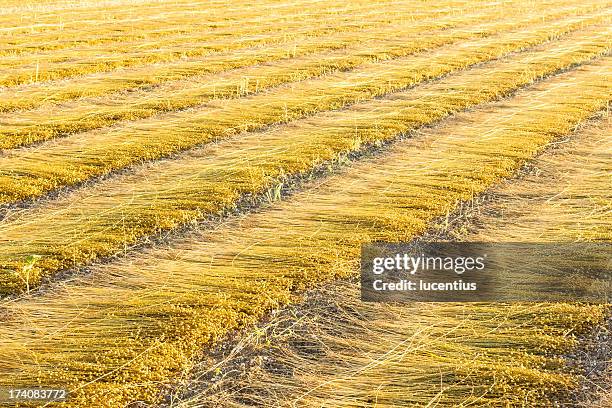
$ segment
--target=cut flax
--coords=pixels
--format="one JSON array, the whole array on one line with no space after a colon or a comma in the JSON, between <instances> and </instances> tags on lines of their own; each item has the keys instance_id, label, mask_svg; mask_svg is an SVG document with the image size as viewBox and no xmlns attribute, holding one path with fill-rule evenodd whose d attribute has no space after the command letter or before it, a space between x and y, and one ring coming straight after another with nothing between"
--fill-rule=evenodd
<instances>
[{"instance_id":1,"label":"cut flax","mask_svg":"<svg viewBox=\"0 0 612 408\"><path fill-rule=\"evenodd\" d=\"M182 33L187 35L206 30L226 31L230 28L245 25L276 24L293 20L323 18L334 15L341 19L351 14L357 18L379 15L382 8L387 7L385 11L389 16L407 15L416 17L431 10L431 6L425 2L400 0L390 1L371 1L357 0L350 3L335 1L299 1L285 2L263 1L252 4L202 1L183 3L174 2L157 6L151 2L118 8L97 6L93 9L82 10L76 13L60 9L50 10L46 13L30 10L11 14L3 12L6 8L0 8L0 49L8 53L24 54L73 48L85 49L94 46L120 42L119 38L138 40L159 40ZM440 15L464 8L476 8L492 1L442 1L438 2L436 13Z\"/></svg>"},{"instance_id":2,"label":"cut flax","mask_svg":"<svg viewBox=\"0 0 612 408\"><path fill-rule=\"evenodd\" d=\"M452 113L504 96L537 79L578 63L587 61L607 50L607 36L577 42L573 37L564 42L549 44L541 49L487 64L421 87L395 94L389 98L356 105L349 109L326 113L260 134L253 134L207 147L177 159L146 165L131 174L116 177L29 210L13 212L0 225L0 292L9 293L37 286L41 277L69 267L81 265L99 257L118 253L147 236L187 225L232 208L241 197L261 193L283 182L287 176L304 175L316 167L436 121ZM577 113L581 120L610 100L609 75L610 57L604 57L597 62L580 70L575 81L564 87L567 95L577 94L576 101L589 107ZM108 138L99 140L119 149L126 140ZM257 115L257 108L253 105L244 115ZM152 145L143 145L140 151L144 154L152 149ZM26 186L27 179L21 170L21 187ZM74 175L82 166L65 173ZM433 58L429 63L431 68L437 69ZM35 266L31 264L33 255L38 258ZM198 128L196 121L189 123L192 128ZM17 174L20 168L13 164L12 168ZM70 159L62 154L64 165ZM164 139L159 133L155 140ZM206 121L200 126L210 126ZM37 188L32 182L29 188Z\"/></svg>"},{"instance_id":3,"label":"cut flax","mask_svg":"<svg viewBox=\"0 0 612 408\"><path fill-rule=\"evenodd\" d=\"M362 407L374 403L377 407L430 406L536 407L577 406L584 374L567 366L562 358L578 346L577 338L596 325L605 323L606 307L574 304L412 304L402 306L360 302L358 284L341 283L330 285L309 294L306 302L287 309L246 336L231 350L225 347L218 357L205 360L193 369L187 382L188 390L172 398L172 407ZM464 241L507 242L612 241L612 191L610 183L612 148L612 126L609 115L601 122L582 131L560 146L545 153L529 165L531 170L520 178L501 184L490 191L490 201L478 207L467 225L452 230L455 239ZM391 165L381 181L373 181L381 188L392 184L401 173ZM588 406L607 407L605 395L598 404ZM489 134L474 134L486 139Z\"/></svg>"},{"instance_id":4,"label":"cut flax","mask_svg":"<svg viewBox=\"0 0 612 408\"><path fill-rule=\"evenodd\" d=\"M579 123L605 104L600 87L607 93L609 84L598 71L608 66L602 62L543 82L506 101L463 114L442 125L390 146L380 157L368 159L322 181L313 181L309 188L285 203L273 204L261 212L231 219L219 226L105 265L93 266L89 275L77 277L48 291L3 302L0 353L0 386L20 384L59 384L71 388L71 406L120 406L132 400L157 401L160 385L188 366L203 344L214 342L234 329L260 318L266 311L292 300L294 292L337 277L352 275L356 272L360 243L378 240L408 240L427 229L428 223L453 210L459 200L468 200L509 174L558 137L571 133ZM526 383L532 384L533 396L575 384L573 377L546 371L558 360L516 352L517 360L525 365L503 369L508 357L486 359L478 366L468 343L440 351L447 359L445 379L468 380L493 387L494 395L511 397ZM553 318L541 311L538 315L547 331L525 330L526 339L512 338L513 344L558 352L573 346L573 340L560 336L561 330L581 330L603 318L601 308L550 307ZM518 321L530 321L530 309L517 307L505 310ZM509 345L510 334L501 332L497 338L502 345ZM436 363L435 349L418 361ZM440 373L435 366L435 387L439 384ZM465 364L452 363L463 356ZM433 375L425 373L422 379L433 379ZM609 136L609 126L601 132Z\"/></svg>"},{"instance_id":5,"label":"cut flax","mask_svg":"<svg viewBox=\"0 0 612 408\"><path fill-rule=\"evenodd\" d=\"M179 35L173 38L157 41L131 44L123 44L120 49L114 44L45 52L32 55L4 56L0 61L0 86L13 86L43 81L58 80L75 76L108 71L126 67L179 60L186 57L194 57L243 48L250 46L280 43L296 37L302 37L318 33L322 34L353 30L357 27L372 27L415 14L410 9L412 1L408 1L404 7L400 5L395 13L390 14L384 10L385 3L368 5L369 12L344 15L336 13L328 15L315 9L301 15L301 19L280 19L276 22L272 21L256 21L249 24L241 24L222 30L204 30L194 33L190 36ZM363 19L358 24L354 19Z\"/></svg>"},{"instance_id":6,"label":"cut flax","mask_svg":"<svg viewBox=\"0 0 612 408\"><path fill-rule=\"evenodd\" d=\"M583 408L612 408L612 392L608 389L600 389L600 394L595 396L592 400L588 401L579 407ZM612 374L609 373L607 385L608 384L612 383Z\"/></svg>"},{"instance_id":7,"label":"cut flax","mask_svg":"<svg viewBox=\"0 0 612 408\"><path fill-rule=\"evenodd\" d=\"M269 46L244 48L224 54L214 54L199 58L190 58L174 62L129 68L107 73L85 76L59 82L44 83L36 86L0 89L0 112L22 109L29 109L45 104L89 96L98 96L120 91L140 89L148 89L170 80L178 80L226 69L232 69L255 63L284 56L300 57L313 50L319 42L329 44L331 40L325 36L313 34L303 39L288 37L286 42ZM431 15L421 16L408 24L393 19L389 24L380 24L373 27L357 26L350 30L332 33L331 37L339 37L343 42L352 43L351 33L358 39L363 35L396 28L398 32L404 32L408 26L419 25L420 19L431 20ZM506 3L502 6L494 5L499 12L507 14L529 15L538 11L539 7L530 7L524 2ZM566 12L577 15L602 8L600 3L593 5L587 3L586 8L576 7ZM459 18L467 13L460 9L447 15ZM477 5L479 10L488 10L488 5ZM553 10L557 10L556 6L543 3L543 9L548 5ZM444 21L446 13L435 18ZM331 42L336 45L343 43ZM546 18L546 12L542 16Z\"/></svg>"},{"instance_id":8,"label":"cut flax","mask_svg":"<svg viewBox=\"0 0 612 408\"><path fill-rule=\"evenodd\" d=\"M162 0L126 0L121 2L117 0L87 1L70 0L57 2L41 1L25 3L21 0L14 1L5 0L0 11L0 21L4 29L0 33L7 37L19 34L23 35L22 41L26 39L39 40L44 43L46 38L42 35L59 35L63 32L71 34L80 32L84 37L96 30L97 36L102 37L114 28L121 31L127 28L124 24L139 23L144 26L147 20L157 24L157 30L161 30L165 27L172 27L172 21L164 21L164 26L160 27L159 21L170 16L182 16L190 12L204 20L223 22L227 16L219 13L225 11L228 7L224 1L206 1L180 0L169 3ZM305 7L321 1L296 1L281 3L263 0L259 3L271 9L269 15L287 9L295 11L296 7ZM255 4L241 4L241 6L233 9L238 16L245 12L254 16L263 15ZM134 30L146 30L139 25L135 25ZM108 27L112 20L116 23L115 28ZM155 30L152 25L146 28ZM338 5L332 1L330 4ZM64 18L59 18L60 13ZM18 5L21 7L10 7Z\"/></svg>"},{"instance_id":9,"label":"cut flax","mask_svg":"<svg viewBox=\"0 0 612 408\"><path fill-rule=\"evenodd\" d=\"M150 5L141 5L136 9L123 7L119 9L98 7L77 13L70 13L65 10L54 10L44 15L38 13L28 16L26 12L15 15L0 16L0 56L17 56L78 48L80 51L89 47L104 46L103 50L109 51L110 47L120 45L118 51L140 45L150 49L154 43L164 43L169 36L175 42L180 35L187 37L197 35L204 31L215 31L215 36L222 32L226 35L230 36L240 32L229 32L237 25L246 25L255 26L265 24L269 26L292 20L319 18L343 15L365 15L377 10L366 2L360 1L348 5L337 2L330 2L315 4L310 2L275 4L269 1L262 1L255 7L243 4L228 15L227 4L196 3L192 2L180 4L173 2L170 6L156 7ZM418 6L412 2L403 5L414 8ZM377 7L389 5L389 2L379 2ZM310 12L310 16L303 15Z\"/></svg>"},{"instance_id":10,"label":"cut flax","mask_svg":"<svg viewBox=\"0 0 612 408\"><path fill-rule=\"evenodd\" d=\"M358 284L331 284L309 294L306 302L287 309L244 337L233 349L224 348L216 358L209 357L193 369L182 393L172 396L172 407L360 407L375 403L377 407L430 406L537 407L578 406L584 374L568 366L563 358L578 346L578 338L594 326L604 324L606 306L571 304L412 304L403 306L360 302ZM591 125L557 147L546 152L530 164L528 173L492 188L488 202L475 208L467 225L451 230L454 238L461 241L488 242L550 242L595 241L612 242L612 191L610 182L612 150L612 123L607 115L599 124ZM373 171L384 179L367 178L379 191L391 186L402 173L391 164L383 174L374 166ZM594 407L608 407L605 394ZM588 371L602 362L585 361ZM491 133L473 133L477 137L488 138ZM357 194L350 185L343 193Z\"/></svg>"},{"instance_id":11,"label":"cut flax","mask_svg":"<svg viewBox=\"0 0 612 408\"><path fill-rule=\"evenodd\" d=\"M387 24L377 24L373 27L360 27L356 26L352 29L325 35L309 35L302 38L289 38L279 44L243 48L225 53L215 53L203 57L183 59L177 62L141 66L112 72L86 76L64 81L47 83L37 86L10 88L0 92L4 99L0 103L0 110L5 112L21 109L29 109L52 102L59 102L77 98L105 95L118 91L117 96L122 96L121 91L142 89L147 90L166 82L190 78L198 79L200 76L282 59L299 58L318 52L343 48L386 34L386 38L412 30L407 28L405 22L394 21ZM416 28L429 26L433 29L439 24L426 19L429 23L414 22ZM445 18L437 17L444 22Z\"/></svg>"},{"instance_id":12,"label":"cut flax","mask_svg":"<svg viewBox=\"0 0 612 408\"><path fill-rule=\"evenodd\" d=\"M489 9L472 14L429 20L411 25L394 26L361 31L357 33L343 33L328 37L317 37L296 45L289 56L286 45L243 51L235 56L217 55L204 61L198 61L197 69L201 75L191 77L187 80L167 81L153 89L141 92L107 94L98 98L80 99L58 105L47 105L35 110L0 114L0 148L11 148L57 137L107 126L123 120L134 120L146 118L160 113L191 108L216 98L236 98L263 91L276 86L342 71L348 71L368 62L393 59L473 38L490 36L503 31L540 24L545 20L552 20L577 14L577 9L564 7L522 18L513 17L501 19L498 8ZM5 99L4 108L33 104L36 100L20 97ZM181 70L194 69L193 65L182 64ZM494 21L481 25L478 21ZM257 65L235 70L250 64Z\"/></svg>"},{"instance_id":13,"label":"cut flax","mask_svg":"<svg viewBox=\"0 0 612 408\"><path fill-rule=\"evenodd\" d=\"M500 240L519 242L578 241L595 242L612 242L612 131L611 118L607 116L607 120L588 140L584 138L569 141L561 141L560 152L554 150L537 161L518 182L511 181L504 183L503 187L492 196L492 202L487 205L485 213L478 215L478 221L492 227L472 232L473 240L489 241Z\"/></svg>"},{"instance_id":14,"label":"cut flax","mask_svg":"<svg viewBox=\"0 0 612 408\"><path fill-rule=\"evenodd\" d=\"M235 100L213 101L195 110L163 115L113 128L72 135L40 147L7 152L0 160L0 203L8 203L37 197L63 186L71 186L145 160L153 160L203 143L227 138L244 132L261 130L275 123L287 122L322 111L341 108L347 105L403 89L534 45L580 27L585 21L568 21L549 23L536 28L462 43L461 47L450 45L428 52L389 61L365 64L358 69L279 87L267 92ZM503 94L540 77L609 52L611 28L595 25L576 32L523 55L512 55L508 61L473 71L486 75L495 71L496 66L513 71L514 75L497 73L505 78L497 85L495 76L491 81L489 94L478 89L481 79L466 73L474 85L464 102L443 90L438 100L452 110L461 109ZM438 119L442 113L439 109L423 106L423 115ZM344 111L336 114L346 117ZM443 89L444 82L436 89Z\"/></svg>"}]
</instances>

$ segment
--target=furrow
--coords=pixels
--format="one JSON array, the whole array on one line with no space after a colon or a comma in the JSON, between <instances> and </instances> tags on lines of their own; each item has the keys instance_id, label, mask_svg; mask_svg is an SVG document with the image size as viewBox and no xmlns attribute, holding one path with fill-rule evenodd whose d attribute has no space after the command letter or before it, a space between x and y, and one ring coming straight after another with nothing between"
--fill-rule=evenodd
<instances>
[{"instance_id":1,"label":"furrow","mask_svg":"<svg viewBox=\"0 0 612 408\"><path fill-rule=\"evenodd\" d=\"M231 330L257 320L265 311L292 300L296 290L356 272L360 243L383 240L408 240L425 231L429 224L513 172L552 141L571 132L602 105L601 87L608 93L609 81L602 81L601 70L609 66L602 62L559 76L522 91L509 100L479 108L410 138L390 145L381 156L362 161L322 181L315 181L288 201L272 204L261 212L231 219L211 230L202 231L112 263L93 267L90 273L41 294L3 302L0 353L0 385L30 384L34 378L41 384L67 384L72 392L71 406L117 406L136 400L157 401L159 386L188 366L204 344L210 344L228 334ZM535 340L549 338L567 328L578 330L603 319L603 311L595 307L583 309L561 305L539 315L541 323L551 327L546 333L525 332ZM490 378L508 378L514 373L529 381L532 368L546 362L540 358L528 359L519 353L527 367L494 371L485 362L479 368ZM571 378L552 374L540 378L541 389L572 385ZM557 343L545 343L545 348L557 351L572 345L571 339L561 338ZM526 321L531 317L527 310L516 306L508 311ZM608 141L604 146L609 151L609 124L603 131Z\"/></svg>"},{"instance_id":2,"label":"furrow","mask_svg":"<svg viewBox=\"0 0 612 408\"><path fill-rule=\"evenodd\" d=\"M522 31L441 47L433 51L389 61L365 64L358 69L279 87L267 92L239 99L212 101L200 109L158 116L150 119L129 123L121 127L83 133L56 140L32 149L9 151L0 160L0 202L8 203L37 197L60 187L74 185L145 160L155 160L173 153L212 141L225 139L243 132L259 131L273 124L287 122L398 91L456 71L524 49L576 29L583 24L584 20L545 24L536 29ZM543 62L539 68L525 59L513 66L521 72L525 65L533 66L533 76L518 77L529 81L580 61L585 61L609 51L611 28L595 25L571 34L557 43L552 43L522 58L534 58ZM432 109L428 115L438 115L439 109Z\"/></svg>"},{"instance_id":3,"label":"furrow","mask_svg":"<svg viewBox=\"0 0 612 408\"><path fill-rule=\"evenodd\" d=\"M482 20L489 21L499 17L498 10L494 9L485 14L481 12L470 16L453 17L413 24L410 28L394 26L381 30L371 30L326 38L318 38L295 47L290 58L285 46L242 54L229 60L227 55L221 55L207 61L201 72L219 72L222 74L191 77L189 80L169 81L150 91L137 93L113 94L91 99L79 99L71 103L45 107L26 112L0 114L0 148L11 148L70 134L96 129L124 120L134 120L146 118L159 113L187 109L217 98L236 98L288 83L300 81L340 71L347 71L369 62L393 59L464 40L490 36L500 32L540 23L545 19L555 19L577 10L573 9L543 13L521 20L514 17L482 25L468 26ZM235 67L249 65L255 62L257 66L225 72ZM12 107L25 101L18 99L7 101ZM333 52L321 53L327 50L338 50ZM282 60L274 64L269 61ZM306 55L296 58L295 54Z\"/></svg>"}]
</instances>

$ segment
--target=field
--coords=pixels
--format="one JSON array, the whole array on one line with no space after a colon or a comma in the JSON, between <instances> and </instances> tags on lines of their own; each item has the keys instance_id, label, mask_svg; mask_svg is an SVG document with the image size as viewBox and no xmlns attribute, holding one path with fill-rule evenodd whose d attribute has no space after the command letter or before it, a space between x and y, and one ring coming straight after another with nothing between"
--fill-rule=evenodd
<instances>
[{"instance_id":1,"label":"field","mask_svg":"<svg viewBox=\"0 0 612 408\"><path fill-rule=\"evenodd\" d=\"M171 0L3 0L0 13L0 405L96 407L612 407L611 309L603 303L371 303L359 301L360 245L370 242L452 241L457 242L612 242L612 3L602 0L447 0L263 1ZM1 401L3 388L67 388L70 397L63 402Z\"/></svg>"}]
</instances>

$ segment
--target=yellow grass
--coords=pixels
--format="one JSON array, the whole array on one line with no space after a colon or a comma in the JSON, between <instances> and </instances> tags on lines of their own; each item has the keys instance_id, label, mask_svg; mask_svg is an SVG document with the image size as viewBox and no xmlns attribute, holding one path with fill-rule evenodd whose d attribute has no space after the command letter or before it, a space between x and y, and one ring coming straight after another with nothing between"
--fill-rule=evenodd
<instances>
[{"instance_id":1,"label":"yellow grass","mask_svg":"<svg viewBox=\"0 0 612 408\"><path fill-rule=\"evenodd\" d=\"M236 35L229 29L238 24L260 25L266 23L271 24L304 18L361 14L368 14L373 11L373 7L362 1L353 2L349 5L337 2L319 3L315 13L310 8L315 2L299 2L277 3L263 0L256 5L236 7L228 18L228 5L223 3L213 4L209 2L173 2L167 5L157 4L141 5L135 11L132 4L104 9L98 6L73 12L60 11L56 7L48 12L33 12L10 13L0 16L2 27L0 34L0 55L13 56L78 48L82 50L89 46L119 45L134 44L145 39L147 48L158 41L165 41L167 37L174 37L175 42L179 36L190 36L206 30L213 30L217 34L224 31L228 35ZM412 8L416 10L416 4L411 3ZM308 12L311 17L305 16Z\"/></svg>"},{"instance_id":2,"label":"yellow grass","mask_svg":"<svg viewBox=\"0 0 612 408\"><path fill-rule=\"evenodd\" d=\"M97 98L77 100L71 103L47 106L22 113L11 112L16 108L33 107L40 99L17 91L13 98L7 96L3 107L10 113L0 114L0 147L9 148L72 133L81 132L109 125L122 120L134 120L149 117L157 113L190 108L215 98L234 98L262 91L286 83L299 81L339 71L347 71L367 62L392 59L477 37L485 37L507 30L536 25L546 19L556 19L577 13L576 8L556 9L523 19L512 17L500 19L497 8L468 15L455 16L416 23L408 27L398 25L333 36L329 38L318 37L296 45L293 50L288 51L285 45L242 52L233 58L226 55L217 55L204 61L199 61L196 66L184 64L180 65L181 72L196 71L200 74L185 80L165 81L152 90L136 93L107 94ZM55 97L46 90L41 94L47 102ZM86 85L89 93L92 88L90 83L79 85ZM477 24L481 20L494 22ZM239 69L250 64L257 65Z\"/></svg>"},{"instance_id":3,"label":"yellow grass","mask_svg":"<svg viewBox=\"0 0 612 408\"><path fill-rule=\"evenodd\" d=\"M350 2L312 0L281 2L266 0L258 2L229 4L222 1L192 1L134 0L113 4L103 0L91 3L74 2L66 7L56 6L45 6L39 1L29 7L11 8L3 2L3 6L0 10L0 22L2 26L0 38L5 37L12 45L33 46L16 52L29 52L44 49L46 45L60 45L58 49L99 44L109 40L118 42L122 35L129 41L131 35L138 34L149 35L156 39L181 32L190 32L189 28L193 27L226 28L234 23L247 22L260 22L268 17L276 20L283 18L290 19L296 17L323 12L336 15L374 11L377 6L386 5L389 9L386 14L401 14L405 12L401 7L409 4L411 14L416 15L430 8L423 2L384 1L371 2L359 0ZM474 2L460 1L446 1L438 6L441 15L451 9L460 9L468 6L473 8L482 5L484 1Z\"/></svg>"},{"instance_id":4,"label":"yellow grass","mask_svg":"<svg viewBox=\"0 0 612 408\"><path fill-rule=\"evenodd\" d=\"M402 241L441 236L456 241L612 241L612 124L608 113L612 96L612 2L605 0L376 0L225 1L221 0L3 0L0 9L0 389L38 386L70 389L66 408L156 406L165 395L173 397L173 406L218 408L275 407L554 407L576 405L576 397L603 407L611 400L609 390L582 397L588 381L565 358L586 354L578 337L601 331L610 324L610 306L578 304L369 304L358 301L357 279L361 244L374 241Z\"/></svg>"},{"instance_id":5,"label":"yellow grass","mask_svg":"<svg viewBox=\"0 0 612 408\"><path fill-rule=\"evenodd\" d=\"M429 79L438 77L543 41L571 28L575 23L551 23L560 26L555 30L548 24L535 30L469 41L458 47L451 45L442 47L433 51L389 61L365 64L360 68L298 83L288 88L280 87L265 93L239 99L214 101L196 110L158 116L150 119L127 124L121 127L74 135L31 150L8 151L0 160L0 203L36 197L62 186L72 185L145 160L155 159L210 141L224 139L242 132L261 130L274 123L287 122L322 111L334 109L413 86ZM437 102L446 107L446 112L464 108L504 94L520 86L576 63L587 61L609 51L610 27L594 26L578 31L557 42L552 42L540 48L476 70L461 73L449 79L451 86L456 86L458 81L471 79L473 86L463 101L444 91L439 95L434 94L431 103ZM418 124L427 123L444 115L444 111L424 105L418 107L423 118ZM501 75L499 85L496 77L491 78L489 92L478 88L483 76L491 73ZM350 119L343 111L334 115ZM445 89L442 81L437 89ZM426 86L422 92L431 92Z\"/></svg>"},{"instance_id":6,"label":"yellow grass","mask_svg":"<svg viewBox=\"0 0 612 408\"><path fill-rule=\"evenodd\" d=\"M1 223L0 260L3 292L24 288L20 272L32 254L42 255L37 268L29 272L28 285L35 285L41 276L103 256L118 252L148 235L165 231L196 221L229 208L243 195L263 192L282 181L284 177L307 172L315 166L359 149L364 145L381 142L440 119L451 113L503 96L539 78L576 63L587 61L605 50L605 46L587 43L579 46L575 41L565 44L551 44L539 50L518 55L472 69L422 87L395 94L390 98L358 104L346 110L327 113L261 134L254 134L199 150L190 155L139 169L136 173L116 178L29 211L18 212ZM581 113L581 119L608 103L611 93L606 81L609 77L610 57L604 57L583 71L584 78L571 92L584 93L580 86L588 87L588 95L578 95L575 100L589 102ZM114 143L109 136L101 140L103 149L127 142L121 135ZM26 185L25 172L13 163L7 168L21 176L17 179L22 187ZM56 148L32 161L38 167L46 155L59 157L60 151ZM61 161L47 168L58 173L60 165L69 163L70 155L62 155ZM80 164L69 169L72 175L87 167ZM186 130L200 132L194 119ZM153 149L149 143L139 151L146 153ZM244 115L257 114L255 104ZM162 140L159 127L156 133L157 140ZM210 126L210 121L202 121L202 126ZM435 69L435 60L430 60L430 66ZM162 136L171 144L171 136ZM410 77L412 72L400 71ZM105 158L99 151L96 157Z\"/></svg>"},{"instance_id":7,"label":"yellow grass","mask_svg":"<svg viewBox=\"0 0 612 408\"><path fill-rule=\"evenodd\" d=\"M520 92L509 100L479 108L390 146L382 155L355 164L339 174L309 185L308 189L284 203L274 204L258 213L232 219L212 230L200 232L109 264L94 266L88 275L76 278L44 293L3 302L3 323L0 327L0 385L32 382L68 384L74 396L71 406L119 406L134 399L157 400L159 386L188 366L203 344L222 338L231 330L259 318L265 311L291 300L295 290L340 276L354 275L360 243L375 240L407 240L424 231L430 222L454 209L459 200L469 200L514 170L552 141L575 130L580 123L609 101L609 83L601 75L610 66L604 60L546 81ZM478 333L462 342L440 339L428 344L427 333L448 332L443 325L423 331L423 347L414 355L408 347L404 356L429 372L418 378L411 369L415 364L398 364L394 355L374 373L399 374L395 378L435 380L431 383L423 382L421 391L436 392L439 381L441 359L451 384L468 378L476 391L485 391L491 383L492 402L522 397L541 401L549 392L575 385L575 378L566 375L555 356L529 355L544 350L558 354L572 347L576 342L559 334L585 330L604 319L603 308L556 305L534 311L520 306L492 310L485 307L471 311ZM607 157L603 155L572 163L587 170L576 183L610 200L607 175L600 171ZM469 357L479 353L478 335L495 345L531 347L508 354L496 348L479 365ZM597 137L601 142L595 146L585 144L585 149L611 151L610 122L603 123L585 137L587 141ZM315 362L303 370L326 367L331 370L303 377L305 384L336 374L330 366ZM492 319L509 317L508 325L489 335L482 334L492 326L481 318L489 315ZM398 338L390 333L377 344L363 346L372 352L387 348ZM425 308L423 314L404 333L434 320ZM310 401L331 401L325 387L309 395ZM348 381L334 392L361 390L362 383ZM449 397L469 396L469 387L449 388ZM561 174L572 170L570 159L562 159ZM359 366L360 361L351 359L351 349L344 348L348 364ZM511 328L526 336L524 340L508 334ZM361 381L374 381L381 377L363 375ZM449 326L462 324L462 319L448 320ZM513 355L518 366L506 367ZM450 315L443 308L439 309L442 317ZM465 93L457 91L456 98L465 98ZM479 78L493 78L495 71Z\"/></svg>"},{"instance_id":8,"label":"yellow grass","mask_svg":"<svg viewBox=\"0 0 612 408\"><path fill-rule=\"evenodd\" d=\"M299 19L279 19L279 21L240 21L225 30L199 30L190 35L179 34L173 37L147 42L136 40L133 44L125 43L118 47L112 44L94 45L81 49L53 50L30 55L4 56L0 62L0 86L9 86L68 78L98 72L103 72L125 67L180 60L182 58L198 57L216 52L224 52L257 45L277 44L315 34L319 35L371 27L391 22L412 20L411 1L399 5L396 13L390 14L384 11L385 2L378 4L371 4L365 7L370 9L363 13L333 13L329 15L311 10ZM417 13L416 20L441 13L436 11Z\"/></svg>"},{"instance_id":9,"label":"yellow grass","mask_svg":"<svg viewBox=\"0 0 612 408\"><path fill-rule=\"evenodd\" d=\"M287 56L303 56L314 50L321 50L315 46L320 42L329 44L333 39L317 36L312 36L305 39L264 47L255 47L238 50L237 55L224 53L200 58L192 58L175 62L125 69L108 73L92 75L63 81L26 87L10 88L0 92L0 111L31 108L50 102L57 102L85 96L98 96L106 93L130 89L141 89L156 86L168 80L179 80L203 73L217 72L224 69L231 69L259 62ZM332 37L339 36L348 44L355 43L351 35L361 38L358 30L368 31L372 34L381 30L396 30L400 32L406 31L406 23L397 23L389 25L376 25L370 29L356 26L353 31L347 31L345 35L341 33L333 33ZM499 9L500 13L511 14L508 9L520 12L516 15L529 15L537 12L538 8L528 8L510 3L507 7L493 6ZM586 4L586 8L570 7L569 14L579 14L595 7L602 7L597 2L595 6ZM2 147L9 147L13 145L3 138ZM340 45L344 42L332 42L332 44ZM420 23L411 21L410 25ZM546 9L547 3L541 4ZM546 18L545 12L541 17Z\"/></svg>"},{"instance_id":10,"label":"yellow grass","mask_svg":"<svg viewBox=\"0 0 612 408\"><path fill-rule=\"evenodd\" d=\"M567 399L569 393L579 390L580 378L565 365L561 356L577 347L576 337L604 321L605 307L564 304L413 304L402 306L360 302L358 285L336 284L309 295L310 301L273 319L241 341L229 362L208 359L194 370L189 386L197 391L194 396L174 398L172 407L242 408L247 407L361 407L374 405L381 408L408 407L554 407L554 401Z\"/></svg>"},{"instance_id":11,"label":"yellow grass","mask_svg":"<svg viewBox=\"0 0 612 408\"><path fill-rule=\"evenodd\" d=\"M306 56L319 52L339 50L364 41L369 38L393 37L414 29L406 27L405 23L395 23L388 24L377 24L368 29L357 27L351 30L329 34L313 35L304 38L291 40L268 46L242 48L232 52L216 53L199 58L189 58L174 62L136 67L128 69L76 78L58 83L54 82L26 87L9 88L1 92L3 99L0 103L0 111L9 112L21 109L30 109L51 103L78 98L105 95L112 92L141 89L148 90L169 81L176 81L187 78L202 81L201 75L221 72L254 65ZM413 23L416 27L435 29L441 27L456 25L459 18L455 17L438 21L427 20L423 23ZM2 147L11 147L10 141L5 140ZM214 96L224 96L223 87ZM118 93L116 97L126 96ZM248 70L244 75L250 75ZM251 86L257 85L254 81Z\"/></svg>"}]
</instances>

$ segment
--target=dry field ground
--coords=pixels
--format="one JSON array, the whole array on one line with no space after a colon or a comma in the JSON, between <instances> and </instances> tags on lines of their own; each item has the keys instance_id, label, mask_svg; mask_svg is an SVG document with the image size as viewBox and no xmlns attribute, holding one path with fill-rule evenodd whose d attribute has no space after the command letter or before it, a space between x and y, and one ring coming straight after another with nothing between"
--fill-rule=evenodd
<instances>
[{"instance_id":1,"label":"dry field ground","mask_svg":"<svg viewBox=\"0 0 612 408\"><path fill-rule=\"evenodd\" d=\"M486 242L612 242L612 3L605 0L352 0L226 1L210 0L2 0L0 8L0 387L59 387L69 389L69 400L47 406L88 407L611 407L609 305L576 303L444 303L383 304L360 302L358 281L360 244L375 241L406 242L416 239Z\"/></svg>"}]
</instances>

